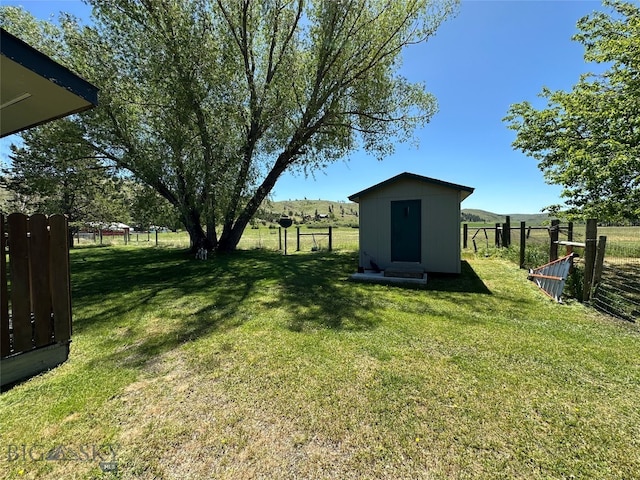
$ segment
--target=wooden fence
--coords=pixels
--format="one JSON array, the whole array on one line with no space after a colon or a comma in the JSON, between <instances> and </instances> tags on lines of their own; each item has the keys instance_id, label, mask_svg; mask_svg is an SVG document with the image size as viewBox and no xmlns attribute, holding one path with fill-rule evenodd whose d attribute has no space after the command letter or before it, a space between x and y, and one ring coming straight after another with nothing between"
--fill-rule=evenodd
<instances>
[{"instance_id":1,"label":"wooden fence","mask_svg":"<svg viewBox=\"0 0 640 480\"><path fill-rule=\"evenodd\" d=\"M30 217L14 213L6 218L0 214L0 350L1 386L11 384L49 369L65 361L68 357L71 334L71 306L68 243L68 225L66 217L59 215L48 216L38 214Z\"/></svg>"},{"instance_id":2,"label":"wooden fence","mask_svg":"<svg viewBox=\"0 0 640 480\"><path fill-rule=\"evenodd\" d=\"M553 262L559 258L558 251L560 247L566 248L566 254L572 253L576 249L580 249L580 254L584 262L584 274L581 300L588 301L592 299L595 290L601 277L606 245L606 236L597 237L597 222L594 218L587 220L583 242L574 242L574 225L570 221L566 226L562 226L559 220L552 220L550 226L540 227L527 226L523 220L518 227L512 227L509 215L504 223L496 223L494 227L479 227L472 238L474 249L477 253L477 246L475 238L481 230L488 245L489 239L488 231L493 231L494 244L496 248L508 247L512 246L512 231L519 231L519 262L520 268L525 268L525 256L527 243L532 230L544 230L548 232L548 261ZM467 224L463 224L463 248L467 248L469 231ZM560 232L566 235L566 240L560 240Z\"/></svg>"}]
</instances>

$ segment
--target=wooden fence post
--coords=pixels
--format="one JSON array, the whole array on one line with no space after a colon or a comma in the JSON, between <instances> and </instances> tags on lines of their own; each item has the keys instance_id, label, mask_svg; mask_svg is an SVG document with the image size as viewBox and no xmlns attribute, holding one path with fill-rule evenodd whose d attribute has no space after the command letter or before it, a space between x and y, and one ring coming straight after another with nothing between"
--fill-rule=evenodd
<instances>
[{"instance_id":1,"label":"wooden fence post","mask_svg":"<svg viewBox=\"0 0 640 480\"><path fill-rule=\"evenodd\" d=\"M463 225L463 249L467 249L468 247L468 225L469 224L465 223Z\"/></svg>"},{"instance_id":2,"label":"wooden fence post","mask_svg":"<svg viewBox=\"0 0 640 480\"><path fill-rule=\"evenodd\" d=\"M495 246L496 248L500 248L501 244L501 234L500 229L501 231L501 227L500 223L496 223L495 226Z\"/></svg>"},{"instance_id":3,"label":"wooden fence post","mask_svg":"<svg viewBox=\"0 0 640 480\"><path fill-rule=\"evenodd\" d=\"M4 216L0 214L0 357L4 357L10 354L9 322L8 303L7 273L6 264L6 257L5 220Z\"/></svg>"},{"instance_id":4,"label":"wooden fence post","mask_svg":"<svg viewBox=\"0 0 640 480\"><path fill-rule=\"evenodd\" d=\"M282 250L282 227L278 227L278 250Z\"/></svg>"},{"instance_id":5,"label":"wooden fence post","mask_svg":"<svg viewBox=\"0 0 640 480\"><path fill-rule=\"evenodd\" d=\"M520 262L520 267L521 269L525 268L525 262L526 240L526 228L525 221L520 221L520 254L519 258Z\"/></svg>"},{"instance_id":6,"label":"wooden fence post","mask_svg":"<svg viewBox=\"0 0 640 480\"><path fill-rule=\"evenodd\" d=\"M559 232L559 228L560 220L551 220L551 226L549 231L550 233L550 237L549 260L550 262L554 261L558 259L558 248Z\"/></svg>"},{"instance_id":7,"label":"wooden fence post","mask_svg":"<svg viewBox=\"0 0 640 480\"><path fill-rule=\"evenodd\" d=\"M504 224L503 225L502 235L503 241L503 246L508 248L511 244L511 229L510 216L506 216L506 220Z\"/></svg>"},{"instance_id":8,"label":"wooden fence post","mask_svg":"<svg viewBox=\"0 0 640 480\"><path fill-rule=\"evenodd\" d=\"M573 236L574 225L573 222L568 222L567 239L569 242L573 241L574 234Z\"/></svg>"},{"instance_id":9,"label":"wooden fence post","mask_svg":"<svg viewBox=\"0 0 640 480\"><path fill-rule=\"evenodd\" d=\"M300 251L300 227L298 226L296 226L296 251Z\"/></svg>"},{"instance_id":10,"label":"wooden fence post","mask_svg":"<svg viewBox=\"0 0 640 480\"><path fill-rule=\"evenodd\" d=\"M328 226L329 230L328 249L330 251L332 251L332 231L333 227L332 226Z\"/></svg>"},{"instance_id":11,"label":"wooden fence post","mask_svg":"<svg viewBox=\"0 0 640 480\"><path fill-rule=\"evenodd\" d=\"M591 298L591 290L594 273L595 260L597 249L596 243L597 239L597 223L596 219L588 219L587 221L585 239L585 266L583 286L583 301L588 302Z\"/></svg>"}]
</instances>

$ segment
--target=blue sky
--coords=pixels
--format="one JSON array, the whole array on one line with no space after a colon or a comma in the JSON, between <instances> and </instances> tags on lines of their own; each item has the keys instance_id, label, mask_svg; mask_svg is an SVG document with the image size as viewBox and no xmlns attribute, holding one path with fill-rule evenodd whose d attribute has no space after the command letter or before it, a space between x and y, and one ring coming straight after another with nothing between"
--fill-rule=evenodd
<instances>
[{"instance_id":1,"label":"blue sky","mask_svg":"<svg viewBox=\"0 0 640 480\"><path fill-rule=\"evenodd\" d=\"M302 175L284 174L273 191L274 200L303 199L347 200L347 196L399 173L406 171L472 187L476 191L462 203L462 207L483 209L497 213L537 213L545 206L560 202L560 187L547 185L534 160L511 148L516 133L507 129L502 120L511 104L527 100L538 106L544 105L537 96L543 87L568 90L578 81L580 75L599 67L584 62L582 45L570 39L577 32L576 23L581 17L603 8L598 1L501 1L467 0L462 2L458 15L448 20L428 42L411 47L405 51L401 74L412 81L423 82L438 100L439 111L428 125L416 132L420 146L398 145L394 154L380 162L363 151L354 152L349 158L335 163L307 178ZM55 1L33 0L0 0L1 5L20 5L39 18L54 19L60 11L70 12L88 22L90 9L78 0ZM1 151L5 154L7 144L4 138Z\"/></svg>"}]
</instances>

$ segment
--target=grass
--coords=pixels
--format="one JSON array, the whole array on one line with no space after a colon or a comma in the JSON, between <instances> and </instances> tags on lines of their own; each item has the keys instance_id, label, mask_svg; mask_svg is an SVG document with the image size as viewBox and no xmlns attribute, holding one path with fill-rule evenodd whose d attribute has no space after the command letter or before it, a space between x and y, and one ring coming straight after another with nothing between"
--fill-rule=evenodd
<instances>
[{"instance_id":1,"label":"grass","mask_svg":"<svg viewBox=\"0 0 640 480\"><path fill-rule=\"evenodd\" d=\"M353 283L345 280L358 264L354 251L303 253L287 256L262 250L248 250L199 262L179 250L129 247L78 248L72 252L72 280L74 296L74 333L70 359L64 365L0 394L1 475L5 478L226 478L390 478L633 478L640 469L640 365L640 331L635 324L615 321L575 303L557 306L526 280L526 274L502 259L466 256L460 279L432 278L426 290ZM39 459L49 450L62 447L66 461ZM118 472L102 472L99 461L116 461Z\"/></svg>"}]
</instances>

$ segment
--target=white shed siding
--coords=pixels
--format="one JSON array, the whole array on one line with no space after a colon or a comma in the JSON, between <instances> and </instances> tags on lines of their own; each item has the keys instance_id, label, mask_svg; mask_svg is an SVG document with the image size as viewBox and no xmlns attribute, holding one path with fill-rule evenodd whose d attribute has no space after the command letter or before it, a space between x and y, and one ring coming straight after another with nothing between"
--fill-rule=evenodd
<instances>
[{"instance_id":1,"label":"white shed siding","mask_svg":"<svg viewBox=\"0 0 640 480\"><path fill-rule=\"evenodd\" d=\"M391 201L406 200L421 200L421 265L427 272L460 273L460 191L436 184L431 184L410 179L401 179L394 183L386 185L364 195L360 199L360 265L369 269L371 257L383 269L399 264L391 262Z\"/></svg>"}]
</instances>

